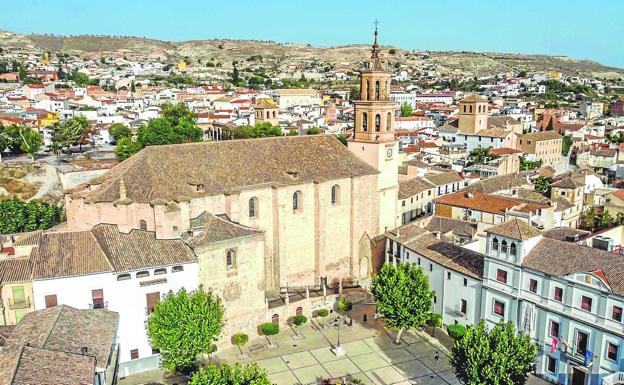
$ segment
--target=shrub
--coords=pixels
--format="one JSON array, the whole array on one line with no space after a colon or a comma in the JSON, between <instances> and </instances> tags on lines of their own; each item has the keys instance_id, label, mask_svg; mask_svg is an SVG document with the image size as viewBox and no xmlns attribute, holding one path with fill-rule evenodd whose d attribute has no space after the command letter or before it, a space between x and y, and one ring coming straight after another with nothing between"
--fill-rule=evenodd
<instances>
[{"instance_id":1,"label":"shrub","mask_svg":"<svg viewBox=\"0 0 624 385\"><path fill-rule=\"evenodd\" d=\"M448 331L448 335L455 340L457 340L463 338L466 333L466 328L464 325L458 324L453 324L448 326L447 331Z\"/></svg>"},{"instance_id":2,"label":"shrub","mask_svg":"<svg viewBox=\"0 0 624 385\"><path fill-rule=\"evenodd\" d=\"M270 345L273 346L273 342L272 341L271 336L276 335L279 333L279 325L275 323L269 322L268 322L261 325L261 330L264 335L267 336Z\"/></svg>"},{"instance_id":3,"label":"shrub","mask_svg":"<svg viewBox=\"0 0 624 385\"><path fill-rule=\"evenodd\" d=\"M341 299L338 304L339 311L340 310L344 312L348 312L351 311L353 307L353 303L350 301L346 299Z\"/></svg>"},{"instance_id":4,"label":"shrub","mask_svg":"<svg viewBox=\"0 0 624 385\"><path fill-rule=\"evenodd\" d=\"M293 324L298 327L304 325L307 321L307 317L304 315L298 315L293 318Z\"/></svg>"},{"instance_id":5,"label":"shrub","mask_svg":"<svg viewBox=\"0 0 624 385\"><path fill-rule=\"evenodd\" d=\"M317 316L323 317L323 318L328 316L329 314L329 310L325 309L319 309L317 312Z\"/></svg>"}]
</instances>

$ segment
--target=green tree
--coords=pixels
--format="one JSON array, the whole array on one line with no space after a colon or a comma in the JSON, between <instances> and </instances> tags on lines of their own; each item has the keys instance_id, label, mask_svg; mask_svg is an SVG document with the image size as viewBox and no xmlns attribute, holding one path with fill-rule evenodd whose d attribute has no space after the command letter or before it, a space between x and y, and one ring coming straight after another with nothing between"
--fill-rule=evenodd
<instances>
[{"instance_id":1,"label":"green tree","mask_svg":"<svg viewBox=\"0 0 624 385\"><path fill-rule=\"evenodd\" d=\"M130 129L128 127L121 123L113 123L108 129L108 131L111 137L112 137L117 141L118 141L122 138L127 137L131 137L132 134Z\"/></svg>"},{"instance_id":2,"label":"green tree","mask_svg":"<svg viewBox=\"0 0 624 385\"><path fill-rule=\"evenodd\" d=\"M428 318L426 322L426 324L432 328L432 336L435 336L435 331L437 327L441 327L442 325L442 315L440 314L435 313L431 313Z\"/></svg>"},{"instance_id":3,"label":"green tree","mask_svg":"<svg viewBox=\"0 0 624 385\"><path fill-rule=\"evenodd\" d=\"M405 102L403 102L400 107L400 116L403 117L408 117L412 116L413 112L413 108L412 107L409 103Z\"/></svg>"},{"instance_id":4,"label":"green tree","mask_svg":"<svg viewBox=\"0 0 624 385\"><path fill-rule=\"evenodd\" d=\"M183 289L177 293L169 292L162 302L156 304L147 322L147 331L152 347L161 350L161 363L168 371L176 371L187 372L195 367L199 355L213 353L216 349L215 345L223 326L223 319L224 309L219 297L209 291L204 291L201 287L197 290L189 293Z\"/></svg>"},{"instance_id":5,"label":"green tree","mask_svg":"<svg viewBox=\"0 0 624 385\"><path fill-rule=\"evenodd\" d=\"M533 182L535 191L549 195L548 194L549 189L550 191L550 186L553 182L553 178L540 176L536 178Z\"/></svg>"},{"instance_id":6,"label":"green tree","mask_svg":"<svg viewBox=\"0 0 624 385\"><path fill-rule=\"evenodd\" d=\"M466 333L466 326L461 324L452 324L447 327L447 329L448 335L455 340L456 340L460 339L464 337Z\"/></svg>"},{"instance_id":7,"label":"green tree","mask_svg":"<svg viewBox=\"0 0 624 385\"><path fill-rule=\"evenodd\" d=\"M296 334L299 336L299 328L307 322L307 317L304 315L295 315L297 316L293 317L293 324L295 327L294 329Z\"/></svg>"},{"instance_id":8,"label":"green tree","mask_svg":"<svg viewBox=\"0 0 624 385\"><path fill-rule=\"evenodd\" d=\"M277 323L269 322L268 322L261 325L261 329L262 333L266 336L269 342L269 346L274 346L273 343L271 336L279 334L279 326Z\"/></svg>"},{"instance_id":9,"label":"green tree","mask_svg":"<svg viewBox=\"0 0 624 385\"><path fill-rule=\"evenodd\" d=\"M429 317L432 307L433 293L430 289L428 279L421 269L411 264L399 264L395 266L387 262L381 269L378 274L373 277L371 289L376 301L378 312L383 316L387 326L393 328L399 328L395 343L400 343L401 334L406 329L422 325Z\"/></svg>"},{"instance_id":10,"label":"green tree","mask_svg":"<svg viewBox=\"0 0 624 385\"><path fill-rule=\"evenodd\" d=\"M73 146L78 145L82 146L85 141L86 135L94 133L90 130L91 125L84 115L76 115L68 119L56 122L50 127L52 132L51 143L52 141L52 150L58 154L60 150L65 149L69 150Z\"/></svg>"},{"instance_id":11,"label":"green tree","mask_svg":"<svg viewBox=\"0 0 624 385\"><path fill-rule=\"evenodd\" d=\"M134 140L130 137L123 137L118 140L115 150L115 155L122 160L128 159L131 156L139 152L143 148L138 142Z\"/></svg>"},{"instance_id":12,"label":"green tree","mask_svg":"<svg viewBox=\"0 0 624 385\"><path fill-rule=\"evenodd\" d=\"M554 129L553 123L553 119L552 117L549 121L549 122L546 128L546 131L553 131Z\"/></svg>"},{"instance_id":13,"label":"green tree","mask_svg":"<svg viewBox=\"0 0 624 385\"><path fill-rule=\"evenodd\" d=\"M472 163L478 165L487 163L490 159L496 159L498 156L491 154L491 148L481 147L477 147L471 151L468 157Z\"/></svg>"},{"instance_id":14,"label":"green tree","mask_svg":"<svg viewBox=\"0 0 624 385\"><path fill-rule=\"evenodd\" d=\"M237 333L232 336L232 343L239 347L240 352L242 358L244 355L242 348L249 341L249 337L247 334L240 332L242 333Z\"/></svg>"},{"instance_id":15,"label":"green tree","mask_svg":"<svg viewBox=\"0 0 624 385\"><path fill-rule=\"evenodd\" d=\"M526 160L525 156L521 156L520 158L519 156L520 166L520 171L524 171L536 169L540 168L542 164L541 160L532 161Z\"/></svg>"},{"instance_id":16,"label":"green tree","mask_svg":"<svg viewBox=\"0 0 624 385\"><path fill-rule=\"evenodd\" d=\"M235 128L232 132L233 138L238 139L257 138L282 136L282 131L280 127L272 125L270 122L261 122L256 124L253 126L240 126Z\"/></svg>"},{"instance_id":17,"label":"green tree","mask_svg":"<svg viewBox=\"0 0 624 385\"><path fill-rule=\"evenodd\" d=\"M562 139L562 154L565 156L567 156L571 147L573 143L572 137L568 135L564 135Z\"/></svg>"},{"instance_id":18,"label":"green tree","mask_svg":"<svg viewBox=\"0 0 624 385\"><path fill-rule=\"evenodd\" d=\"M449 359L454 372L458 380L465 385L489 384L506 385L525 385L529 374L533 369L538 347L533 343L528 335L516 334L514 326L511 322L498 324L489 332L484 319L477 326L468 328L463 338L455 340Z\"/></svg>"},{"instance_id":19,"label":"green tree","mask_svg":"<svg viewBox=\"0 0 624 385\"><path fill-rule=\"evenodd\" d=\"M320 134L321 131L320 130L318 127L311 127L306 130L306 135L315 135Z\"/></svg>"},{"instance_id":20,"label":"green tree","mask_svg":"<svg viewBox=\"0 0 624 385\"><path fill-rule=\"evenodd\" d=\"M3 127L1 136L4 137L0 141L2 145L10 150L14 153L25 153L30 155L34 161L35 156L43 144L43 139L41 134L32 129L22 125L11 124L7 127Z\"/></svg>"},{"instance_id":21,"label":"green tree","mask_svg":"<svg viewBox=\"0 0 624 385\"><path fill-rule=\"evenodd\" d=\"M322 323L322 327L326 326L325 325L325 319L329 314L329 310L327 309L319 309L316 313L319 318L320 316L323 321Z\"/></svg>"},{"instance_id":22,"label":"green tree","mask_svg":"<svg viewBox=\"0 0 624 385\"><path fill-rule=\"evenodd\" d=\"M600 216L598 224L599 227L603 228L611 226L614 222L615 220L608 210L604 210Z\"/></svg>"},{"instance_id":23,"label":"green tree","mask_svg":"<svg viewBox=\"0 0 624 385\"><path fill-rule=\"evenodd\" d=\"M240 80L239 76L239 72L238 68L234 65L232 75L231 83L235 86L236 86L239 84Z\"/></svg>"},{"instance_id":24,"label":"green tree","mask_svg":"<svg viewBox=\"0 0 624 385\"><path fill-rule=\"evenodd\" d=\"M38 230L46 230L56 225L65 219L64 211L61 206L34 199L27 202L15 199L8 199L6 200L0 200L0 234L7 234Z\"/></svg>"},{"instance_id":25,"label":"green tree","mask_svg":"<svg viewBox=\"0 0 624 385\"><path fill-rule=\"evenodd\" d=\"M592 206L584 210L581 216L581 228L592 231L597 227L597 215L596 210L594 206Z\"/></svg>"},{"instance_id":26,"label":"green tree","mask_svg":"<svg viewBox=\"0 0 624 385\"><path fill-rule=\"evenodd\" d=\"M255 363L244 365L236 363L233 367L226 364L219 366L212 364L207 367L202 368L194 373L189 381L188 385L273 385L268 378L267 372Z\"/></svg>"},{"instance_id":27,"label":"green tree","mask_svg":"<svg viewBox=\"0 0 624 385\"><path fill-rule=\"evenodd\" d=\"M136 88L134 80L132 80L131 83L130 91L133 93L137 92L136 91Z\"/></svg>"},{"instance_id":28,"label":"green tree","mask_svg":"<svg viewBox=\"0 0 624 385\"><path fill-rule=\"evenodd\" d=\"M180 143L197 142L201 141L203 136L202 130L195 122L196 115L189 110L187 106L182 103L176 104L164 104L162 107L162 117L155 119L149 121L147 125L139 128L137 138L138 143L143 147L151 145L176 144Z\"/></svg>"}]
</instances>

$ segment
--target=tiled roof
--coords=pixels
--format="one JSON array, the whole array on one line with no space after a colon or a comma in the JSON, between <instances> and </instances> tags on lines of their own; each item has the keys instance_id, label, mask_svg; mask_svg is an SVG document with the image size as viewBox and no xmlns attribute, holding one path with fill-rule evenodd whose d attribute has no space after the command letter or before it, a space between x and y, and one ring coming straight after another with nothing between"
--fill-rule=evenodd
<instances>
[{"instance_id":1,"label":"tiled roof","mask_svg":"<svg viewBox=\"0 0 624 385\"><path fill-rule=\"evenodd\" d=\"M471 185L461 191L469 191L485 193L487 194L501 191L528 184L525 178L526 173L522 172L523 173L517 173L487 178Z\"/></svg>"},{"instance_id":2,"label":"tiled roof","mask_svg":"<svg viewBox=\"0 0 624 385\"><path fill-rule=\"evenodd\" d=\"M547 238L555 239L563 241L572 241L582 239L591 234L591 232L586 230L577 229L568 227L557 227L543 232L543 236Z\"/></svg>"},{"instance_id":3,"label":"tiled roof","mask_svg":"<svg viewBox=\"0 0 624 385\"><path fill-rule=\"evenodd\" d=\"M465 97L462 101L463 102L469 102L467 103L474 102L487 102L487 99L486 99L479 95L475 93L471 93L471 94Z\"/></svg>"},{"instance_id":4,"label":"tiled roof","mask_svg":"<svg viewBox=\"0 0 624 385\"><path fill-rule=\"evenodd\" d=\"M427 180L436 186L439 186L447 184L459 182L463 181L463 179L458 173L454 171L446 172L436 174L430 173L424 176Z\"/></svg>"},{"instance_id":5,"label":"tiled roof","mask_svg":"<svg viewBox=\"0 0 624 385\"><path fill-rule=\"evenodd\" d=\"M481 279L483 275L483 255L481 254L446 241L440 241L433 235L425 235L403 245L405 247L441 265L477 279Z\"/></svg>"},{"instance_id":6,"label":"tiled roof","mask_svg":"<svg viewBox=\"0 0 624 385\"><path fill-rule=\"evenodd\" d=\"M548 238L544 238L524 257L522 265L529 268L559 277L575 273L589 273L601 269L613 293L624 297L624 264L624 258L611 252L574 243Z\"/></svg>"},{"instance_id":7,"label":"tiled roof","mask_svg":"<svg viewBox=\"0 0 624 385\"><path fill-rule=\"evenodd\" d=\"M450 194L434 199L434 203L458 207L473 209L485 212L500 214L504 214L506 210L522 204L522 202L518 200L490 194L484 194L476 192L470 193L462 190L456 193Z\"/></svg>"},{"instance_id":8,"label":"tiled roof","mask_svg":"<svg viewBox=\"0 0 624 385\"><path fill-rule=\"evenodd\" d=\"M519 123L520 122L516 119L509 116L489 116L488 119L488 127L492 128L496 127L501 128L507 127L509 125L514 125Z\"/></svg>"},{"instance_id":9,"label":"tiled roof","mask_svg":"<svg viewBox=\"0 0 624 385\"><path fill-rule=\"evenodd\" d=\"M194 248L226 240L240 238L258 234L262 234L262 231L258 230L236 223L232 222L227 219L204 212L197 218L191 220L191 225L193 229L193 235L184 234L183 236L186 242ZM194 230L200 230L197 232Z\"/></svg>"},{"instance_id":10,"label":"tiled roof","mask_svg":"<svg viewBox=\"0 0 624 385\"><path fill-rule=\"evenodd\" d=\"M443 234L451 232L455 235L462 236L467 236L472 238L477 231L477 224L472 222L465 221L442 217L434 216L425 227L425 229L431 232L439 232Z\"/></svg>"},{"instance_id":11,"label":"tiled roof","mask_svg":"<svg viewBox=\"0 0 624 385\"><path fill-rule=\"evenodd\" d=\"M405 199L413 196L429 189L437 187L425 179L420 177L416 177L411 179L405 180L399 182L399 199Z\"/></svg>"},{"instance_id":12,"label":"tiled roof","mask_svg":"<svg viewBox=\"0 0 624 385\"><path fill-rule=\"evenodd\" d=\"M14 241L13 246L24 246L37 245L43 232L40 230L29 232L23 233L18 235L15 242Z\"/></svg>"},{"instance_id":13,"label":"tiled roof","mask_svg":"<svg viewBox=\"0 0 624 385\"><path fill-rule=\"evenodd\" d=\"M33 250L31 257L33 266L33 279L54 278L115 271L121 272L154 267L188 263L196 261L194 254L182 240L176 239L156 239L154 232L134 229L128 233L123 233L119 231L116 225L100 224L88 231L61 232L47 233L43 235L39 247Z\"/></svg>"},{"instance_id":14,"label":"tiled roof","mask_svg":"<svg viewBox=\"0 0 624 385\"><path fill-rule=\"evenodd\" d=\"M105 174L87 183L100 184L98 188L90 190L85 183L74 190L73 197L83 197L90 202L113 202L120 199L120 187L122 179L127 192L127 199L136 202L150 202L156 199L173 200L177 201L241 190L262 185L291 185L376 174L376 170L353 154L332 135L311 135L196 143L172 145L150 146L115 167Z\"/></svg>"},{"instance_id":15,"label":"tiled roof","mask_svg":"<svg viewBox=\"0 0 624 385\"><path fill-rule=\"evenodd\" d=\"M516 218L504 222L486 229L486 232L503 236L523 241L529 239L536 237L541 235L541 232L526 222Z\"/></svg>"},{"instance_id":16,"label":"tiled roof","mask_svg":"<svg viewBox=\"0 0 624 385\"><path fill-rule=\"evenodd\" d=\"M7 258L9 259L0 260L0 284L24 282L32 280L32 267L29 258Z\"/></svg>"},{"instance_id":17,"label":"tiled roof","mask_svg":"<svg viewBox=\"0 0 624 385\"><path fill-rule=\"evenodd\" d=\"M118 314L107 310L80 310L63 305L27 313L7 339L3 348L0 352L0 385L63 385L92 384L95 367L106 368L117 332ZM84 356L81 351L83 347L88 348Z\"/></svg>"},{"instance_id":18,"label":"tiled roof","mask_svg":"<svg viewBox=\"0 0 624 385\"><path fill-rule=\"evenodd\" d=\"M502 138L506 138L510 133L510 131L502 128L495 127L493 128L489 128L478 131L475 135L487 137Z\"/></svg>"},{"instance_id":19,"label":"tiled roof","mask_svg":"<svg viewBox=\"0 0 624 385\"><path fill-rule=\"evenodd\" d=\"M523 139L537 141L545 140L560 139L563 137L556 132L554 131L537 131L539 132L534 132L525 134L520 137Z\"/></svg>"},{"instance_id":20,"label":"tiled roof","mask_svg":"<svg viewBox=\"0 0 624 385\"><path fill-rule=\"evenodd\" d=\"M583 185L577 182L569 176L567 176L551 184L551 187L564 188L569 189L573 189L584 186Z\"/></svg>"}]
</instances>

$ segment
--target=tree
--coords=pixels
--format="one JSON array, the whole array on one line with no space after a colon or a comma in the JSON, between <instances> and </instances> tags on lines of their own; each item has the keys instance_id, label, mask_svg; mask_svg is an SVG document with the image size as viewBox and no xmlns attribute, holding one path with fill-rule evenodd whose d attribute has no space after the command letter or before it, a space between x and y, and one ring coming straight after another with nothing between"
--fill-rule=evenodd
<instances>
[{"instance_id":1,"label":"tree","mask_svg":"<svg viewBox=\"0 0 624 385\"><path fill-rule=\"evenodd\" d=\"M233 138L238 139L257 138L282 136L282 131L280 127L272 125L270 122L261 122L256 124L253 126L240 126L235 128L232 132Z\"/></svg>"},{"instance_id":2,"label":"tree","mask_svg":"<svg viewBox=\"0 0 624 385\"><path fill-rule=\"evenodd\" d=\"M412 107L409 103L405 102L404 101L401 105L400 110L400 116L403 117L407 117L412 116L413 112L413 108Z\"/></svg>"},{"instance_id":3,"label":"tree","mask_svg":"<svg viewBox=\"0 0 624 385\"><path fill-rule=\"evenodd\" d=\"M315 135L320 134L321 131L320 130L318 127L311 127L306 130L306 135Z\"/></svg>"},{"instance_id":4,"label":"tree","mask_svg":"<svg viewBox=\"0 0 624 385\"><path fill-rule=\"evenodd\" d=\"M223 327L223 319L224 309L219 297L210 291L204 291L201 287L197 290L189 293L182 288L178 293L169 292L162 302L156 304L152 313L147 320L147 331L152 347L161 351L161 357L162 365L169 371L176 371L187 372L195 367L197 358L201 354L209 354L216 350L215 344Z\"/></svg>"},{"instance_id":5,"label":"tree","mask_svg":"<svg viewBox=\"0 0 624 385\"><path fill-rule=\"evenodd\" d=\"M236 363L233 367L226 364L218 366L212 364L207 367L202 368L194 373L188 383L190 385L273 385L268 378L267 372L255 363L244 365Z\"/></svg>"},{"instance_id":6,"label":"tree","mask_svg":"<svg viewBox=\"0 0 624 385\"><path fill-rule=\"evenodd\" d=\"M232 336L232 343L239 347L241 357L245 356L244 355L242 348L248 341L250 337L246 334L241 332L242 333L237 333Z\"/></svg>"},{"instance_id":7,"label":"tree","mask_svg":"<svg viewBox=\"0 0 624 385\"><path fill-rule=\"evenodd\" d=\"M594 206L591 206L582 213L581 218L581 228L592 231L596 228L597 223L596 218L597 220L596 210Z\"/></svg>"},{"instance_id":8,"label":"tree","mask_svg":"<svg viewBox=\"0 0 624 385\"><path fill-rule=\"evenodd\" d=\"M49 203L39 200L34 199L27 202L15 199L9 199L5 200L0 200L0 234L7 234L38 230L45 230L50 228L65 220L65 215L62 207L53 203Z\"/></svg>"},{"instance_id":9,"label":"tree","mask_svg":"<svg viewBox=\"0 0 624 385\"><path fill-rule=\"evenodd\" d=\"M351 311L353 307L353 303L347 299L345 297L338 302L338 309L343 312L347 313Z\"/></svg>"},{"instance_id":10,"label":"tree","mask_svg":"<svg viewBox=\"0 0 624 385\"><path fill-rule=\"evenodd\" d=\"M478 326L468 328L463 338L455 340L450 356L450 363L457 378L464 385L488 384L509 385L522 385L526 383L529 374L533 369L538 347L531 342L530 336L516 333L512 322L496 324L490 332L483 319Z\"/></svg>"},{"instance_id":11,"label":"tree","mask_svg":"<svg viewBox=\"0 0 624 385\"><path fill-rule=\"evenodd\" d=\"M481 147L477 147L471 151L468 157L472 162L472 163L477 165L482 164L486 164L490 160L498 158L498 156L491 154L491 148Z\"/></svg>"},{"instance_id":12,"label":"tree","mask_svg":"<svg viewBox=\"0 0 624 385\"><path fill-rule=\"evenodd\" d=\"M111 137L117 141L118 141L122 138L127 137L131 137L132 134L130 129L123 124L121 123L113 123L108 129L108 131Z\"/></svg>"},{"instance_id":13,"label":"tree","mask_svg":"<svg viewBox=\"0 0 624 385\"><path fill-rule=\"evenodd\" d=\"M440 314L435 313L431 313L428 318L426 322L426 324L432 328L432 336L435 336L435 331L436 327L441 327L442 325L442 315Z\"/></svg>"},{"instance_id":14,"label":"tree","mask_svg":"<svg viewBox=\"0 0 624 385\"><path fill-rule=\"evenodd\" d=\"M612 225L614 223L614 219L612 215L610 214L608 210L604 210L600 216L598 226L602 228L608 227Z\"/></svg>"},{"instance_id":15,"label":"tree","mask_svg":"<svg viewBox=\"0 0 624 385\"><path fill-rule=\"evenodd\" d=\"M535 191L549 195L548 194L548 192L550 188L550 186L553 182L553 178L540 176L536 178L533 182Z\"/></svg>"},{"instance_id":16,"label":"tree","mask_svg":"<svg viewBox=\"0 0 624 385\"><path fill-rule=\"evenodd\" d=\"M23 125L12 124L2 129L0 144L14 153L28 153L34 161L35 156L43 144L43 139L40 133Z\"/></svg>"},{"instance_id":17,"label":"tree","mask_svg":"<svg viewBox=\"0 0 624 385\"><path fill-rule=\"evenodd\" d=\"M427 320L432 308L433 293L430 289L428 279L421 269L411 264L403 264L393 265L388 263L383 265L378 274L373 277L371 289L376 301L378 311L384 318L387 326L399 329L396 338L396 344L400 343L401 334L405 329L420 326Z\"/></svg>"},{"instance_id":18,"label":"tree","mask_svg":"<svg viewBox=\"0 0 624 385\"><path fill-rule=\"evenodd\" d=\"M203 132L201 128L196 125L195 120L196 115L190 111L186 105L181 103L177 104L164 104L162 107L162 117L152 120L145 126L139 127L137 138L138 143L143 147L154 145L173 144L193 142L198 142L202 140Z\"/></svg>"},{"instance_id":19,"label":"tree","mask_svg":"<svg viewBox=\"0 0 624 385\"><path fill-rule=\"evenodd\" d=\"M297 316L293 317L293 324L295 327L295 333L299 336L298 328L303 325L307 322L307 317L304 315L295 315Z\"/></svg>"},{"instance_id":20,"label":"tree","mask_svg":"<svg viewBox=\"0 0 624 385\"><path fill-rule=\"evenodd\" d=\"M238 85L240 80L239 76L239 72L236 66L234 65L233 69L231 82L234 86Z\"/></svg>"},{"instance_id":21,"label":"tree","mask_svg":"<svg viewBox=\"0 0 624 385\"><path fill-rule=\"evenodd\" d=\"M562 154L565 156L567 156L571 147L573 143L573 142L572 138L568 135L564 135L562 141Z\"/></svg>"},{"instance_id":22,"label":"tree","mask_svg":"<svg viewBox=\"0 0 624 385\"><path fill-rule=\"evenodd\" d=\"M137 92L136 91L136 88L134 80L132 80L131 83L130 91L133 93Z\"/></svg>"},{"instance_id":23,"label":"tree","mask_svg":"<svg viewBox=\"0 0 624 385\"><path fill-rule=\"evenodd\" d=\"M115 150L115 155L122 160L128 159L131 156L139 152L143 148L138 142L134 140L130 137L122 137L117 143Z\"/></svg>"},{"instance_id":24,"label":"tree","mask_svg":"<svg viewBox=\"0 0 624 385\"><path fill-rule=\"evenodd\" d=\"M322 327L326 326L325 325L325 319L329 314L329 310L325 309L319 309L316 314L323 319L323 322Z\"/></svg>"},{"instance_id":25,"label":"tree","mask_svg":"<svg viewBox=\"0 0 624 385\"><path fill-rule=\"evenodd\" d=\"M65 149L69 150L72 146L79 145L81 150L82 145L86 140L86 135L91 135L94 133L90 130L91 125L84 115L77 115L68 119L56 122L50 127L52 131L52 135L51 139L53 151L58 154L60 150Z\"/></svg>"},{"instance_id":26,"label":"tree","mask_svg":"<svg viewBox=\"0 0 624 385\"><path fill-rule=\"evenodd\" d=\"M447 329L448 335L455 340L456 340L460 339L464 337L466 333L466 326L461 324L452 324L447 327Z\"/></svg>"},{"instance_id":27,"label":"tree","mask_svg":"<svg viewBox=\"0 0 624 385\"><path fill-rule=\"evenodd\" d=\"M520 171L524 171L536 169L540 168L542 164L542 160L528 161L524 156L520 156L522 157L519 157L520 165Z\"/></svg>"},{"instance_id":28,"label":"tree","mask_svg":"<svg viewBox=\"0 0 624 385\"><path fill-rule=\"evenodd\" d=\"M548 124L546 128L546 131L553 131L554 129L553 123L553 119L551 116L551 119L550 119Z\"/></svg>"},{"instance_id":29,"label":"tree","mask_svg":"<svg viewBox=\"0 0 624 385\"><path fill-rule=\"evenodd\" d=\"M269 342L269 346L272 347L274 346L271 336L279 334L279 326L277 323L269 322L268 322L261 325L261 329L262 333L266 336Z\"/></svg>"}]
</instances>

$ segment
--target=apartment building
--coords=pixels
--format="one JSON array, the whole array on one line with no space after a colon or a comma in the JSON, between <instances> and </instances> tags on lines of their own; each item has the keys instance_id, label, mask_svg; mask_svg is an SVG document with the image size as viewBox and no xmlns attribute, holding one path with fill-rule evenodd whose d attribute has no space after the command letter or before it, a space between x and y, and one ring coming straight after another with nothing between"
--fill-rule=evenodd
<instances>
[{"instance_id":1,"label":"apartment building","mask_svg":"<svg viewBox=\"0 0 624 385\"><path fill-rule=\"evenodd\" d=\"M527 154L527 159L531 161L542 161L542 165L547 166L557 166L562 158L562 149L563 137L554 131L539 131L522 135L517 139L518 149Z\"/></svg>"}]
</instances>

